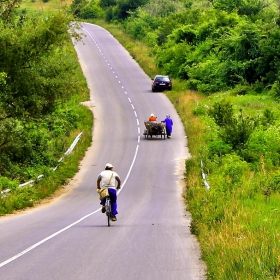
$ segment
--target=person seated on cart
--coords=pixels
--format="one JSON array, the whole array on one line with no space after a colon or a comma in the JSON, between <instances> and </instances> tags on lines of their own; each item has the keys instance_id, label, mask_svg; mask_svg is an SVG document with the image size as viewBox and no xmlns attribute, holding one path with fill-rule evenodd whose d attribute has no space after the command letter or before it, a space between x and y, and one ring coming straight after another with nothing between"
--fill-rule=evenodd
<instances>
[{"instance_id":1,"label":"person seated on cart","mask_svg":"<svg viewBox=\"0 0 280 280\"><path fill-rule=\"evenodd\" d=\"M152 113L149 118L149 121L152 123L156 123L157 121L157 117Z\"/></svg>"}]
</instances>

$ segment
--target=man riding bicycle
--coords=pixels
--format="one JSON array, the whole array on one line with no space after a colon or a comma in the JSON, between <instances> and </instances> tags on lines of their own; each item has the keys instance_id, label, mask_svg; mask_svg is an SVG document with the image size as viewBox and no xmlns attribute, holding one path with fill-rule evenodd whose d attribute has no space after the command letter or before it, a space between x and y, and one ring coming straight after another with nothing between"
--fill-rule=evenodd
<instances>
[{"instance_id":1,"label":"man riding bicycle","mask_svg":"<svg viewBox=\"0 0 280 280\"><path fill-rule=\"evenodd\" d=\"M109 163L108 162L105 166L105 170L100 173L97 178L97 189L106 188L108 188L109 196L110 194L111 204L112 215L111 220L113 221L117 221L116 215L118 214L117 209L117 190L121 188L121 181L119 175L114 171L113 170L113 165ZM102 213L105 213L105 203L106 199L102 199L100 203L102 206ZM116 184L117 182L117 186L116 188Z\"/></svg>"}]
</instances>

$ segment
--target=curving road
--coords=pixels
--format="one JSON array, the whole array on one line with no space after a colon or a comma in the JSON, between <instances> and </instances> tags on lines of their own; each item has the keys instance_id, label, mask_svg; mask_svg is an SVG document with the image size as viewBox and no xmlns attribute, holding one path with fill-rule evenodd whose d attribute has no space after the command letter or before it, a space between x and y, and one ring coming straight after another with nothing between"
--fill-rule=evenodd
<instances>
[{"instance_id":1,"label":"curving road","mask_svg":"<svg viewBox=\"0 0 280 280\"><path fill-rule=\"evenodd\" d=\"M204 279L205 268L199 257L199 248L195 239L189 232L190 216L186 211L182 196L184 168L184 159L189 156L183 127L175 110L164 94L151 92L151 80L114 37L105 30L95 25L83 24L82 32L87 35L82 42L75 45L76 50L90 89L90 100L86 103L93 111L95 119L93 133L93 142L81 164L80 171L71 182L69 192L48 204L16 215L0 218L0 278L4 280L50 280L106 279L125 280L174 279L179 280ZM118 220L108 229L105 217L100 211L98 196L95 191L97 175L102 171L106 162L111 162L122 179L123 186L118 198ZM174 131L171 139L163 140L155 137L148 140L143 138L144 122L151 113L157 114L159 120L164 119L166 114L170 114L174 122Z\"/></svg>"}]
</instances>

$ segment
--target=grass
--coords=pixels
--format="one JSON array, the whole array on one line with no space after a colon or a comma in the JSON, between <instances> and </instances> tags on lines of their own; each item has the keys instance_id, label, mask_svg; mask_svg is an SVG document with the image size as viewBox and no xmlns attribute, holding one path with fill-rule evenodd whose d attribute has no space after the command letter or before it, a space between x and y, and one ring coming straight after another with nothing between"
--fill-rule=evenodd
<instances>
[{"instance_id":1,"label":"grass","mask_svg":"<svg viewBox=\"0 0 280 280\"><path fill-rule=\"evenodd\" d=\"M67 9L72 2L72 0L53 0L45 2L38 0L30 1L32 0L24 0L21 4L21 9L24 9L28 11L29 12L37 12L35 13L42 12L53 12L58 11L62 9Z\"/></svg>"}]
</instances>

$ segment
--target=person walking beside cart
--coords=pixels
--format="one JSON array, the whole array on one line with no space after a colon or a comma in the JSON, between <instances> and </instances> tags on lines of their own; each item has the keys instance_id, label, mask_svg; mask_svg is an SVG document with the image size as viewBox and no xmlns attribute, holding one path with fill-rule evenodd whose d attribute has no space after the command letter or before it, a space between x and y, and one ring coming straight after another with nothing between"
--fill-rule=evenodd
<instances>
[{"instance_id":1,"label":"person walking beside cart","mask_svg":"<svg viewBox=\"0 0 280 280\"><path fill-rule=\"evenodd\" d=\"M113 165L109 163L108 162L105 166L105 170L104 170L98 175L97 180L97 190L103 189L104 188L108 188L109 196L110 196L112 209L111 208L112 214L111 220L113 221L117 221L116 215L118 214L117 209L117 192L121 187L121 181L119 175L114 171L113 170ZM99 202L102 206L102 213L105 213L105 203L106 199L104 199Z\"/></svg>"},{"instance_id":2,"label":"person walking beside cart","mask_svg":"<svg viewBox=\"0 0 280 280\"><path fill-rule=\"evenodd\" d=\"M165 123L166 127L166 130L167 138L170 138L171 136L173 124L173 122L170 116L171 115L166 115L166 118L161 122Z\"/></svg>"}]
</instances>

